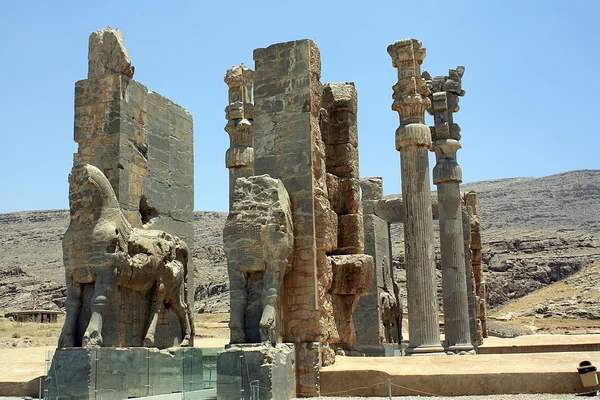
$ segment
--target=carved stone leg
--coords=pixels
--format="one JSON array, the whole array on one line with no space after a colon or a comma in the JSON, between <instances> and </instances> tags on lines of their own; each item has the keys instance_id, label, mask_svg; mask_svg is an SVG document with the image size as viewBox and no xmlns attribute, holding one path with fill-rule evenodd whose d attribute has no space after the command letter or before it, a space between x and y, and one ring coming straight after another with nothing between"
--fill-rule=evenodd
<instances>
[{"instance_id":1,"label":"carved stone leg","mask_svg":"<svg viewBox=\"0 0 600 400\"><path fill-rule=\"evenodd\" d=\"M146 335L142 344L147 347L151 347L154 346L155 338L156 327L158 322L159 316L163 308L166 295L166 290L165 285L160 279L156 284L156 291L155 298L152 303L151 314L150 312L151 320Z\"/></svg>"},{"instance_id":2,"label":"carved stone leg","mask_svg":"<svg viewBox=\"0 0 600 400\"><path fill-rule=\"evenodd\" d=\"M230 320L229 324L230 332L230 341L232 344L237 343L245 343L246 339L244 329L245 312L247 301L246 278L245 274L237 271L236 265L230 266L229 276L230 280Z\"/></svg>"},{"instance_id":3,"label":"carved stone leg","mask_svg":"<svg viewBox=\"0 0 600 400\"><path fill-rule=\"evenodd\" d=\"M77 324L81 311L82 303L82 289L81 284L73 281L72 275L68 271L66 274L67 290L66 313L66 319L59 339L58 348L73 347L76 345L75 341Z\"/></svg>"},{"instance_id":4,"label":"carved stone leg","mask_svg":"<svg viewBox=\"0 0 600 400\"><path fill-rule=\"evenodd\" d=\"M176 291L174 300L171 303L171 308L175 313L179 319L183 337L180 346L183 347L187 347L190 345L191 335L190 319L186 309L186 305L181 298L180 293Z\"/></svg>"},{"instance_id":5,"label":"carved stone leg","mask_svg":"<svg viewBox=\"0 0 600 400\"><path fill-rule=\"evenodd\" d=\"M281 287L286 266L285 262L277 260L269 263L264 278L264 283L262 295L262 300L263 310L260 325L261 342L271 342L272 346L276 344L278 335L277 318L277 301L279 292Z\"/></svg>"},{"instance_id":6,"label":"carved stone leg","mask_svg":"<svg viewBox=\"0 0 600 400\"><path fill-rule=\"evenodd\" d=\"M110 295L110 291L114 288L114 281L112 269L106 268L98 273L95 284L93 296L91 302L91 308L92 314L87 328L84 334L82 344L84 347L95 346L103 346L102 332L103 320L103 315Z\"/></svg>"}]
</instances>

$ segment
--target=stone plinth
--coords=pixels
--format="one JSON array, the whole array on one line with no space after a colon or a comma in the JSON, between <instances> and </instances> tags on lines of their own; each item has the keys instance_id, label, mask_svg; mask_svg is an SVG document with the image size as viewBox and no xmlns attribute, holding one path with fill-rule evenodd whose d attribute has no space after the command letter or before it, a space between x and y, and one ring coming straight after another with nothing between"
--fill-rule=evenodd
<instances>
[{"instance_id":1,"label":"stone plinth","mask_svg":"<svg viewBox=\"0 0 600 400\"><path fill-rule=\"evenodd\" d=\"M163 349L135 347L137 348L102 348L88 349L78 348L56 349L47 380L48 400L69 399L118 399L194 391L203 389L203 373L202 350L193 348L179 348Z\"/></svg>"},{"instance_id":2,"label":"stone plinth","mask_svg":"<svg viewBox=\"0 0 600 400\"><path fill-rule=\"evenodd\" d=\"M293 344L279 344L275 347L259 344L241 344L231 346L217 355L217 396L218 400L243 399L260 399L287 400L296 396L296 352ZM251 397L254 390L258 397Z\"/></svg>"}]
</instances>

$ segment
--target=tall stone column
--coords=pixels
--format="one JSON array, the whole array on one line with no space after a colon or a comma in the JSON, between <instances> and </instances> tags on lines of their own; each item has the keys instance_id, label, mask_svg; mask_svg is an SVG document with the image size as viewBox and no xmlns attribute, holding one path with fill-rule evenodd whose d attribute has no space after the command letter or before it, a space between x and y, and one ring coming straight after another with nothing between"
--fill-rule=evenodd
<instances>
[{"instance_id":1,"label":"tall stone column","mask_svg":"<svg viewBox=\"0 0 600 400\"><path fill-rule=\"evenodd\" d=\"M437 163L433 170L433 180L438 189L438 203L442 273L445 337L445 346L448 351L456 352L473 350L470 333L462 220L461 197L459 185L462 181L462 171L456 160L457 150L461 148L460 141L460 128L453 121L453 112L458 111L458 96L464 94L459 81L465 68L457 66L457 70L450 70L449 77L436 77L432 83L432 107L428 110L434 117L434 125L431 129L434 151L436 155Z\"/></svg>"},{"instance_id":2,"label":"tall stone column","mask_svg":"<svg viewBox=\"0 0 600 400\"><path fill-rule=\"evenodd\" d=\"M224 79L229 88L229 104L225 110L228 122L225 127L225 131L230 135L230 147L226 153L226 166L229 170L229 208L231 208L236 179L242 177L249 177L254 175L254 155L252 129L254 114L254 106L252 102L253 71L243 64L235 66L228 70Z\"/></svg>"},{"instance_id":3,"label":"tall stone column","mask_svg":"<svg viewBox=\"0 0 600 400\"><path fill-rule=\"evenodd\" d=\"M428 156L431 140L429 128L424 123L424 112L431 105L427 96L431 93L420 76L420 66L425 58L426 52L420 41L413 39L403 39L386 48L391 57L393 66L398 69L398 82L394 87L392 110L399 112L400 126L396 132L396 149L400 152L401 164L402 194L406 217L404 233L407 270L407 286L409 329L409 346L406 354L423 354L442 353L443 349L440 342L435 273L432 210Z\"/></svg>"}]
</instances>

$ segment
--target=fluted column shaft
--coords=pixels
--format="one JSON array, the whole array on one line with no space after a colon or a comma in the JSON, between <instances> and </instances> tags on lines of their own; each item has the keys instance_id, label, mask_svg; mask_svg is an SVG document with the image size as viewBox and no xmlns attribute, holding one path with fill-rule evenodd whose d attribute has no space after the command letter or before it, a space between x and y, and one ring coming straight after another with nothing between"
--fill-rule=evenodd
<instances>
[{"instance_id":1,"label":"fluted column shaft","mask_svg":"<svg viewBox=\"0 0 600 400\"><path fill-rule=\"evenodd\" d=\"M405 208L405 222L404 229L407 276L407 295L409 327L409 341L408 354L444 354L440 342L434 257L433 226L428 156L431 140L429 129L424 123L424 113L431 103L427 97L430 93L420 76L420 66L425 57L425 51L420 41L413 39L403 39L388 47L388 52L392 58L393 66L398 69L398 82L394 87L392 110L399 112L400 126L396 132L396 148L400 153L403 204Z\"/></svg>"},{"instance_id":2,"label":"fluted column shaft","mask_svg":"<svg viewBox=\"0 0 600 400\"><path fill-rule=\"evenodd\" d=\"M437 163L433 171L433 182L437 185L440 238L445 337L445 346L447 350L456 352L472 350L469 319L467 285L460 187L462 180L462 171L457 162L456 153L461 147L459 142L460 132L458 125L453 123L453 111L458 111L458 96L464 94L461 88L462 66L455 70L451 70L448 77L436 77L430 85L433 92L432 99L432 106L429 110L433 115L435 124L431 129L433 144L433 151L435 151Z\"/></svg>"}]
</instances>

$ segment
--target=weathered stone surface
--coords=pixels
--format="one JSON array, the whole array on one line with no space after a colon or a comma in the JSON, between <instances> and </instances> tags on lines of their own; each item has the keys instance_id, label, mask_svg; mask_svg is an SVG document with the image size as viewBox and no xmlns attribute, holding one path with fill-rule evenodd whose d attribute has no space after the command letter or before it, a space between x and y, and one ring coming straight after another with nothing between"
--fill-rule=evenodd
<instances>
[{"instance_id":1,"label":"weathered stone surface","mask_svg":"<svg viewBox=\"0 0 600 400\"><path fill-rule=\"evenodd\" d=\"M315 217L319 222L315 226L317 249L327 252L334 250L338 247L338 228L337 223L338 217L335 211L331 207L329 200L322 196L315 196Z\"/></svg>"},{"instance_id":2,"label":"weathered stone surface","mask_svg":"<svg viewBox=\"0 0 600 400\"><path fill-rule=\"evenodd\" d=\"M62 349L58 348L54 354L48 375L47 386L49 399L94 399L99 398L116 400L126 398L152 396L182 391L195 391L203 389L203 366L202 349L186 348L157 349L153 348L122 348L114 349L102 348L86 349L76 348Z\"/></svg>"},{"instance_id":3,"label":"weathered stone surface","mask_svg":"<svg viewBox=\"0 0 600 400\"><path fill-rule=\"evenodd\" d=\"M230 170L229 187L229 206L231 210L236 181L239 177L248 177L254 175L254 150L252 146L253 139L252 134L252 127L254 115L254 106L251 102L254 72L243 64L235 66L228 70L224 79L229 89L229 104L226 108L226 117L228 121L224 129L230 135L230 147L226 153L226 167Z\"/></svg>"},{"instance_id":4,"label":"weathered stone surface","mask_svg":"<svg viewBox=\"0 0 600 400\"><path fill-rule=\"evenodd\" d=\"M245 146L254 146L254 174L268 174L281 180L290 197L294 239L294 247L290 261L290 268L283 279L281 310L284 341L295 342L307 358L316 351L319 355L297 370L298 390L300 395L317 394L320 364L333 364L336 352L355 341L351 315L359 297L364 291L364 282L354 282L362 274L372 274L372 260L363 254L363 233L359 186L356 113L358 107L353 83L327 84L324 90L320 82L320 56L317 48L309 39L273 45L255 51L253 143L244 139ZM334 268L327 254L354 254L371 262L369 270L355 259L353 275L344 270L336 272L347 281L342 293L334 293ZM259 309L248 292L247 300L236 294L231 296L232 322L232 342L242 337L238 333L243 324L234 309L244 309L247 315ZM245 108L250 100L242 95L230 96L230 105L227 110L227 118L247 118ZM231 69L226 78L235 83L236 87L243 86L243 69ZM258 281L262 270L248 272L247 287ZM251 156L240 152L238 157L228 155L228 159L240 165ZM249 231L241 234L238 242L243 246L254 246L246 239L254 234ZM242 231L226 228L225 235ZM256 259L260 249L255 249L251 258ZM235 127L228 123L227 130L233 132ZM312 388L304 387L307 378ZM240 306L240 301L249 303Z\"/></svg>"},{"instance_id":5,"label":"weathered stone surface","mask_svg":"<svg viewBox=\"0 0 600 400\"><path fill-rule=\"evenodd\" d=\"M360 183L357 179L345 178L340 178L335 175L328 173L327 176L327 183L328 195L333 211L339 215L348 214L358 214L360 211Z\"/></svg>"},{"instance_id":6,"label":"weathered stone surface","mask_svg":"<svg viewBox=\"0 0 600 400\"><path fill-rule=\"evenodd\" d=\"M351 255L346 255L330 256L333 272L333 281L331 289L331 294L342 295L358 295L368 293L371 285L373 274L373 266L372 257L364 254L353 254Z\"/></svg>"},{"instance_id":7,"label":"weathered stone surface","mask_svg":"<svg viewBox=\"0 0 600 400\"><path fill-rule=\"evenodd\" d=\"M358 180L359 176L358 161L358 148L350 143L326 145L326 162L327 172L331 173L342 178L352 178Z\"/></svg>"},{"instance_id":8,"label":"weathered stone surface","mask_svg":"<svg viewBox=\"0 0 600 400\"><path fill-rule=\"evenodd\" d=\"M350 144L356 148L358 145L358 137L357 120L356 116L358 109L357 93L353 82L348 82L343 83L337 82L332 82L324 85L323 90L323 107L327 112L327 122L326 127L322 132L323 140L326 145Z\"/></svg>"},{"instance_id":9,"label":"weathered stone surface","mask_svg":"<svg viewBox=\"0 0 600 400\"><path fill-rule=\"evenodd\" d=\"M217 363L217 398L222 400L239 399L284 400L296 397L296 351L293 344L278 344L274 347L267 345L246 345L233 345L218 354Z\"/></svg>"},{"instance_id":10,"label":"weathered stone surface","mask_svg":"<svg viewBox=\"0 0 600 400\"><path fill-rule=\"evenodd\" d=\"M360 186L362 194L362 200L381 200L383 197L383 181L381 177L372 177L368 178L364 178L360 180Z\"/></svg>"},{"instance_id":11,"label":"weathered stone surface","mask_svg":"<svg viewBox=\"0 0 600 400\"><path fill-rule=\"evenodd\" d=\"M338 247L335 251L336 254L360 254L364 252L364 230L362 214L347 214L338 216Z\"/></svg>"},{"instance_id":12,"label":"weathered stone surface","mask_svg":"<svg viewBox=\"0 0 600 400\"><path fill-rule=\"evenodd\" d=\"M230 295L231 316L229 325L232 343L281 342L282 317L276 311L280 309L279 299L281 287L293 246L293 227L289 196L281 181L264 175L245 178L237 178L231 211L226 222L223 235L225 252L228 262L228 270L231 288Z\"/></svg>"},{"instance_id":13,"label":"weathered stone surface","mask_svg":"<svg viewBox=\"0 0 600 400\"><path fill-rule=\"evenodd\" d=\"M272 45L263 49L256 49L254 53L255 67L254 93L255 109L254 130L255 174L266 174L281 179L290 196L295 237L291 271L283 278L286 307L284 341L294 342L323 340L323 333L319 327L320 314L318 302L317 253L325 250L317 250L317 233L315 229L315 198L314 191L319 185L316 168L320 166L318 156L320 136L319 122L322 91L320 81L320 56L317 46L309 39ZM328 247L323 241L322 246ZM327 230L320 230L321 234Z\"/></svg>"},{"instance_id":14,"label":"weathered stone surface","mask_svg":"<svg viewBox=\"0 0 600 400\"><path fill-rule=\"evenodd\" d=\"M182 346L188 346L193 339L193 327L190 323L192 310L180 292L187 294L184 284L184 278L187 274L188 250L186 243L162 231L133 228L123 215L109 181L99 169L90 165L79 165L74 167L70 176L70 193L71 221L63 239L63 256L66 273L67 289L67 315L59 341L59 347L155 345L156 330L165 303L169 304L179 321L181 330L178 335ZM119 304L115 299L121 297L121 287L151 297L150 321L140 321L137 328L147 329L142 335L142 343L133 340L127 333L135 328L134 322L127 317L127 309L115 314L114 307Z\"/></svg>"},{"instance_id":15,"label":"weathered stone surface","mask_svg":"<svg viewBox=\"0 0 600 400\"><path fill-rule=\"evenodd\" d=\"M374 270L371 286L368 294L361 297L354 313L354 320L357 342L362 345L376 346L385 343L400 343L401 337L402 305L400 301L399 289L394 279L390 237L390 224L375 215L366 215L363 217L365 234L365 253L373 257Z\"/></svg>"},{"instance_id":16,"label":"weathered stone surface","mask_svg":"<svg viewBox=\"0 0 600 400\"><path fill-rule=\"evenodd\" d=\"M75 140L78 144L78 151L74 156L75 169L83 165L96 166L112 188L116 201L110 212L114 217L117 211L123 215L123 221L117 222L132 229L156 230L180 239L182 243L178 247L186 250L193 246L193 142L192 118L186 110L131 79L133 71L120 31L109 29L94 32L90 37L89 62L89 79L77 82L75 93ZM71 294L72 299L82 298L81 310L73 313L80 316L78 329L81 334L90 323L94 328L89 333L105 333L103 340L93 339L106 345L135 346L150 338L147 334L149 314L154 314L153 304L159 305L158 321L151 322L156 329L155 345L162 347L177 345L183 338L181 332L181 319L172 307L164 308L160 299L155 303L150 288L142 290L124 288L110 295L107 304L93 305L92 291L85 288L94 282L83 276L77 276L74 280L67 276L68 281L81 281L83 293ZM103 256L106 261L105 269L118 260L122 267L128 264L144 265L136 251L129 251L131 259L120 260L105 255L128 243L111 242L125 233L98 232L99 237L87 237L82 241L97 240L98 247L103 240L113 249L90 248L88 253L76 251L78 257L101 257L93 260L97 266ZM193 275L183 268L183 282L178 284L189 305L193 303L194 290ZM80 225L95 224L102 216L81 214ZM107 318L99 325L92 308L97 306L102 307ZM82 238L74 237L69 239L75 249ZM94 203L99 213L101 203L98 196ZM152 249L150 259L162 252ZM142 244L142 248L150 248L152 244ZM70 344L72 339L64 339L63 343ZM73 264L76 269L87 265ZM173 277L180 274L172 269ZM151 278L146 284L155 284ZM74 311L80 306L72 305ZM79 344L81 338L73 340Z\"/></svg>"},{"instance_id":17,"label":"weathered stone surface","mask_svg":"<svg viewBox=\"0 0 600 400\"><path fill-rule=\"evenodd\" d=\"M469 316L467 281L471 275L471 271L466 270L464 249L461 197L459 185L462 181L462 172L457 162L457 150L461 148L460 142L459 127L453 123L453 111L458 110L457 101L455 106L450 99L456 97L455 93L443 91L446 85L439 85L437 77L433 83L428 81L428 85L432 91L430 98L432 105L428 110L434 117L434 126L430 127L433 143L432 148L436 155L437 162L433 172L433 182L438 186L438 200L443 297L444 301L445 341L446 349L457 353L472 350L472 343ZM449 85L448 89L460 91L460 77L454 85ZM441 79L448 81L447 77Z\"/></svg>"},{"instance_id":18,"label":"weathered stone surface","mask_svg":"<svg viewBox=\"0 0 600 400\"><path fill-rule=\"evenodd\" d=\"M463 200L465 204L467 214L469 218L470 230L470 263L474 281L475 291L479 305L477 308L477 317L479 321L476 334L479 342L482 342L488 335L486 322L487 318L487 299L486 286L482 264L482 243L480 229L479 204L477 193L472 191L463 194Z\"/></svg>"},{"instance_id":19,"label":"weathered stone surface","mask_svg":"<svg viewBox=\"0 0 600 400\"><path fill-rule=\"evenodd\" d=\"M322 352L322 346L320 342L295 343L296 356L297 380L297 392L298 396L307 397L320 397L320 377L319 373L321 365L323 365Z\"/></svg>"},{"instance_id":20,"label":"weathered stone surface","mask_svg":"<svg viewBox=\"0 0 600 400\"><path fill-rule=\"evenodd\" d=\"M405 215L404 233L405 237L405 251L407 263L407 290L409 317L409 354L436 353L443 351L440 342L436 301L436 293L432 213L428 156L428 152L431 142L429 129L424 123L424 111L431 105L427 97L430 92L420 74L420 66L425 57L425 51L420 41L413 39L403 39L389 46L387 50L391 57L393 66L398 69L398 81L393 87L393 110L399 112L400 126L396 132L396 148L400 151L401 161L402 192Z\"/></svg>"},{"instance_id":21,"label":"weathered stone surface","mask_svg":"<svg viewBox=\"0 0 600 400\"><path fill-rule=\"evenodd\" d=\"M118 29L114 29L107 27L106 29L98 30L92 33L89 38L89 49L88 58L89 62L88 71L88 79L90 79L112 74L120 74L132 78L134 73L134 68L131 63L130 56L124 45L123 35Z\"/></svg>"},{"instance_id":22,"label":"weathered stone surface","mask_svg":"<svg viewBox=\"0 0 600 400\"><path fill-rule=\"evenodd\" d=\"M371 256L363 254L345 255L333 256L327 257L331 260L333 275L333 282L330 290L334 314L335 327L329 340L329 343L345 346L356 343L356 338L353 320L353 314L361 295L368 293L373 279L373 260Z\"/></svg>"}]
</instances>

